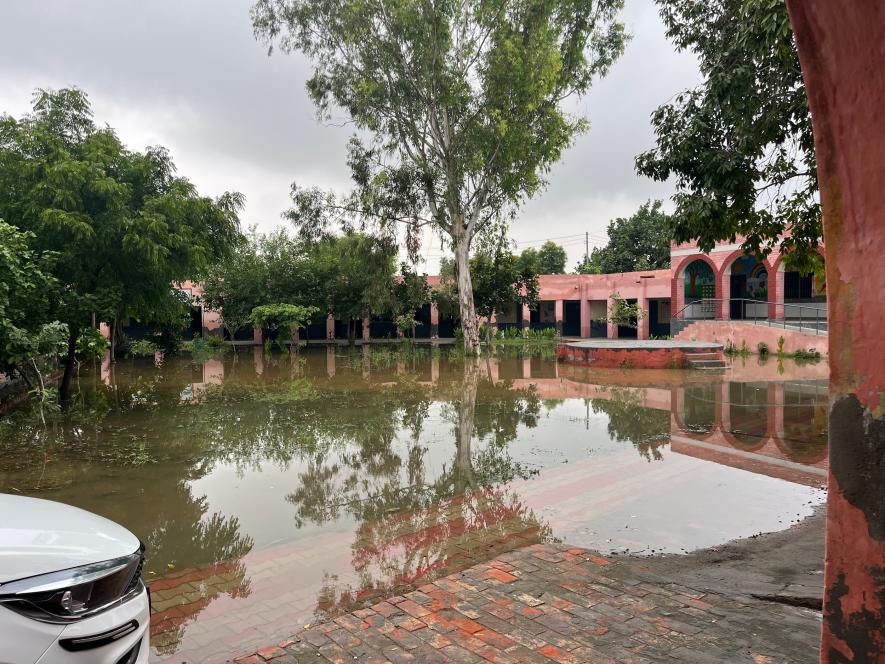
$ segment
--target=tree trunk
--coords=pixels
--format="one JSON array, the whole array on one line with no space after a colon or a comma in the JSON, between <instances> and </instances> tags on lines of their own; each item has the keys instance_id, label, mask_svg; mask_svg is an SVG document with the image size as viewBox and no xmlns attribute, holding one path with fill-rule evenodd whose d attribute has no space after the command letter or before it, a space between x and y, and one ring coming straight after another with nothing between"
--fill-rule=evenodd
<instances>
[{"instance_id":1,"label":"tree trunk","mask_svg":"<svg viewBox=\"0 0 885 664\"><path fill-rule=\"evenodd\" d=\"M456 482L459 492L475 486L475 480L472 462L472 439L474 431L476 402L478 388L479 368L476 358L466 358L464 366L464 374L460 401L458 407L458 427L456 433L456 440L457 454L455 462L456 474Z\"/></svg>"},{"instance_id":2,"label":"tree trunk","mask_svg":"<svg viewBox=\"0 0 885 664\"><path fill-rule=\"evenodd\" d=\"M70 392L71 382L76 361L75 355L76 353L76 342L78 335L78 330L71 330L69 334L68 347L65 363L65 367L61 382L59 389L59 398L60 404L64 407L68 407L70 400Z\"/></svg>"},{"instance_id":3,"label":"tree trunk","mask_svg":"<svg viewBox=\"0 0 885 664\"><path fill-rule=\"evenodd\" d=\"M458 298L462 332L465 352L469 355L478 354L480 345L478 324L474 304L469 262L469 240L463 235L456 240L455 253Z\"/></svg>"}]
</instances>

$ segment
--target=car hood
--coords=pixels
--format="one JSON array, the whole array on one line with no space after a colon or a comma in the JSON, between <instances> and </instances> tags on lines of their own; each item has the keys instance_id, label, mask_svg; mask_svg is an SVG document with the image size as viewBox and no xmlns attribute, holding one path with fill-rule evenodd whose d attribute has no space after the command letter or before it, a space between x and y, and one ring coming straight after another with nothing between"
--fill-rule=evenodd
<instances>
[{"instance_id":1,"label":"car hood","mask_svg":"<svg viewBox=\"0 0 885 664\"><path fill-rule=\"evenodd\" d=\"M15 580L129 555L139 548L140 542L131 532L114 522L81 509L53 501L6 494L0 494L0 584Z\"/></svg>"}]
</instances>

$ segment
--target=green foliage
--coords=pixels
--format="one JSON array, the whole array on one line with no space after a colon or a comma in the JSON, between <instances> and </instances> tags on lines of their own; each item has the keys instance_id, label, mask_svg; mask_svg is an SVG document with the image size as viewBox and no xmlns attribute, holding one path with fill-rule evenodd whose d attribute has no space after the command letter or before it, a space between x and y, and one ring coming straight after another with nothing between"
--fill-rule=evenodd
<instances>
[{"instance_id":1,"label":"green foliage","mask_svg":"<svg viewBox=\"0 0 885 664\"><path fill-rule=\"evenodd\" d=\"M768 344L761 340L757 345L757 351L760 357L766 357L769 355L770 351Z\"/></svg>"},{"instance_id":2,"label":"green foliage","mask_svg":"<svg viewBox=\"0 0 885 664\"><path fill-rule=\"evenodd\" d=\"M609 242L604 248L593 248L588 261L583 261L576 266L576 272L587 274L601 274L660 269L670 267L670 245L672 217L662 211L662 200L646 201L631 217L614 219L609 223L607 231Z\"/></svg>"},{"instance_id":3,"label":"green foliage","mask_svg":"<svg viewBox=\"0 0 885 664\"><path fill-rule=\"evenodd\" d=\"M128 355L135 357L152 357L162 350L160 346L154 341L147 339L142 339L131 342L128 347Z\"/></svg>"},{"instance_id":4,"label":"green foliage","mask_svg":"<svg viewBox=\"0 0 885 664\"><path fill-rule=\"evenodd\" d=\"M53 308L49 298L58 286L51 274L55 257L53 253L33 251L29 246L35 237L33 233L19 231L15 227L0 220L0 371L6 373L25 372L37 356L47 352L47 341L59 327L44 327L50 322ZM57 349L52 348L53 355Z\"/></svg>"},{"instance_id":5,"label":"green foliage","mask_svg":"<svg viewBox=\"0 0 885 664\"><path fill-rule=\"evenodd\" d=\"M785 337L781 335L777 340L777 355L783 355L784 353L785 341Z\"/></svg>"},{"instance_id":6,"label":"green foliage","mask_svg":"<svg viewBox=\"0 0 885 664\"><path fill-rule=\"evenodd\" d=\"M807 350L803 349L799 349L795 351L792 355L797 360L816 361L821 359L821 353L813 348Z\"/></svg>"},{"instance_id":7,"label":"green foliage","mask_svg":"<svg viewBox=\"0 0 885 664\"><path fill-rule=\"evenodd\" d=\"M538 275L530 265L526 265L510 252L501 247L490 251L484 250L476 253L470 260L475 311L480 316L488 318L493 314L506 312L512 307L537 306L539 287ZM457 299L457 281L454 262L443 259L440 268L441 284L435 296L442 315L456 315L458 311L455 303Z\"/></svg>"},{"instance_id":8,"label":"green foliage","mask_svg":"<svg viewBox=\"0 0 885 664\"><path fill-rule=\"evenodd\" d=\"M639 321L648 316L648 312L640 307L637 303L631 303L627 300L621 297L619 293L613 292L610 296L612 303L608 311L608 316L603 320L608 323L624 327L637 328Z\"/></svg>"},{"instance_id":9,"label":"green foliage","mask_svg":"<svg viewBox=\"0 0 885 664\"><path fill-rule=\"evenodd\" d=\"M503 225L521 204L544 188L544 175L588 124L566 108L567 97L586 94L595 79L605 74L625 46L624 29L615 19L623 0L528 0L518 3L500 0L477 3L391 3L357 0L343 4L334 0L257 0L252 9L253 28L261 41L305 54L315 69L306 87L321 115L329 118L334 108L342 109L369 143L351 139L348 159L356 189L343 198L315 189L293 188L294 208L289 216L308 234L330 223L363 224L370 220L386 228L403 227L407 250L415 257L422 228L431 226L449 240L458 264L459 305L467 350L474 353L478 342L472 295L469 252L474 239Z\"/></svg>"},{"instance_id":10,"label":"green foliage","mask_svg":"<svg viewBox=\"0 0 885 664\"><path fill-rule=\"evenodd\" d=\"M220 335L214 334L210 334L204 341L208 349L213 350L217 350L224 347L224 338Z\"/></svg>"},{"instance_id":11,"label":"green foliage","mask_svg":"<svg viewBox=\"0 0 885 664\"><path fill-rule=\"evenodd\" d=\"M97 328L90 327L84 329L79 336L76 343L76 349L77 357L81 359L101 359L109 346L109 342Z\"/></svg>"},{"instance_id":12,"label":"green foliage","mask_svg":"<svg viewBox=\"0 0 885 664\"><path fill-rule=\"evenodd\" d=\"M171 297L170 284L198 277L216 257L226 254L239 235L238 213L244 200L240 194L227 193L216 199L199 196L191 183L176 174L169 152L157 146L142 153L127 150L110 127L96 127L86 94L76 88L56 91L38 90L34 96L32 113L18 119L7 116L0 117L0 217L27 234L27 246L38 256L52 255L50 301L52 306L43 321L58 320L68 325L68 356L59 396L67 401L78 335L97 315L107 320L135 317L151 321L156 311L166 308Z\"/></svg>"},{"instance_id":13,"label":"green foliage","mask_svg":"<svg viewBox=\"0 0 885 664\"><path fill-rule=\"evenodd\" d=\"M531 248L524 249L518 257L518 264L521 271L534 273L539 275L552 274L564 274L567 257L567 253L563 247L552 241L546 241L539 249Z\"/></svg>"},{"instance_id":14,"label":"green foliage","mask_svg":"<svg viewBox=\"0 0 885 664\"><path fill-rule=\"evenodd\" d=\"M817 251L822 230L811 118L797 52L785 3L772 0L657 0L668 34L679 50L689 50L697 57L703 79L699 86L677 95L674 101L657 109L651 118L657 137L657 147L636 157L637 171L662 182L675 177L677 188L673 236L679 242L698 239L701 250L710 251L716 241L733 241L738 234L745 237L743 248L747 254L765 255L778 244L794 268L805 274L822 266ZM789 238L780 239L785 230L792 232Z\"/></svg>"},{"instance_id":15,"label":"green foliage","mask_svg":"<svg viewBox=\"0 0 885 664\"><path fill-rule=\"evenodd\" d=\"M432 300L432 294L426 275L419 275L406 263L401 263L400 276L393 285L393 294L396 310L400 313L406 315L412 315Z\"/></svg>"},{"instance_id":16,"label":"green foliage","mask_svg":"<svg viewBox=\"0 0 885 664\"><path fill-rule=\"evenodd\" d=\"M296 329L308 325L312 319L319 311L316 307L295 305L286 303L277 303L255 307L252 311L249 322L256 326L273 330L286 330L294 342Z\"/></svg>"}]
</instances>

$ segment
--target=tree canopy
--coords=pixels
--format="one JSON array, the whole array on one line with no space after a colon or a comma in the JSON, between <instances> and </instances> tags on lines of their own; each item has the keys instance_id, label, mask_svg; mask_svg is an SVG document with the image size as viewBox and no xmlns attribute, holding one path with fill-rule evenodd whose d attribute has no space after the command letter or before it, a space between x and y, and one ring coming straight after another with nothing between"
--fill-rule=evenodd
<instances>
[{"instance_id":1,"label":"tree canopy","mask_svg":"<svg viewBox=\"0 0 885 664\"><path fill-rule=\"evenodd\" d=\"M523 250L520 254L518 259L521 269L530 270L539 275L550 274L564 274L567 260L567 253L561 245L548 240L538 249L530 247Z\"/></svg>"},{"instance_id":2,"label":"tree canopy","mask_svg":"<svg viewBox=\"0 0 885 664\"><path fill-rule=\"evenodd\" d=\"M822 232L811 118L791 25L784 2L764 0L656 0L671 39L680 50L688 50L697 56L703 80L698 87L685 91L653 113L652 122L656 135L656 147L636 157L637 172L663 182L674 176L678 188L672 238L679 242L698 240L701 250L710 251L715 242L745 236L744 251L764 255L778 244L798 270L807 272L819 262L817 250ZM782 240L785 230L792 235Z\"/></svg>"},{"instance_id":3,"label":"tree canopy","mask_svg":"<svg viewBox=\"0 0 885 664\"><path fill-rule=\"evenodd\" d=\"M304 53L315 68L306 86L322 117L330 117L335 107L343 110L362 134L350 142L348 160L356 187L343 198L314 189L292 186L296 205L290 217L306 228L334 222L402 227L407 248L416 255L422 230L429 227L449 242L457 264L459 303L466 350L475 352L479 343L469 259L473 238L503 223L527 199L542 190L545 174L587 123L563 108L564 99L587 92L595 78L604 75L624 47L625 33L616 17L623 0L546 0L418 3L365 0L258 0L251 9L255 35L266 44Z\"/></svg>"},{"instance_id":4,"label":"tree canopy","mask_svg":"<svg viewBox=\"0 0 885 664\"><path fill-rule=\"evenodd\" d=\"M33 112L18 119L5 115L0 118L0 216L17 229L28 232L28 247L38 253L53 252L51 273L55 287L50 296L55 310L49 315L68 326L68 354L60 391L63 402L67 397L78 335L98 316L100 320L115 320L125 315L149 317L169 309L174 295L170 284L197 277L216 258L227 253L239 235L238 213L244 200L239 193L226 193L216 199L199 196L191 182L175 174L175 165L166 149L154 146L141 153L127 150L110 127L96 127L86 94L77 88L54 91L38 90L34 95Z\"/></svg>"},{"instance_id":5,"label":"tree canopy","mask_svg":"<svg viewBox=\"0 0 885 664\"><path fill-rule=\"evenodd\" d=\"M579 273L598 274L615 273L668 268L670 264L670 241L673 218L662 211L662 200L646 201L633 216L625 218L617 218L609 222L607 230L608 242L605 247L593 249L588 260L580 262L575 270Z\"/></svg>"}]
</instances>

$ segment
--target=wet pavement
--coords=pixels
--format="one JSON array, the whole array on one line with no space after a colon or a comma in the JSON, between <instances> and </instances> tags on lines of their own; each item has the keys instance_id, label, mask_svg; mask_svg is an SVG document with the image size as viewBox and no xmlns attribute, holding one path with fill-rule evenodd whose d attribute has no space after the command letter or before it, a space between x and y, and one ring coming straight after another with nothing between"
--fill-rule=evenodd
<instances>
[{"instance_id":1,"label":"wet pavement","mask_svg":"<svg viewBox=\"0 0 885 664\"><path fill-rule=\"evenodd\" d=\"M290 356L247 351L221 358L127 361L100 367L81 376L76 412L45 427L24 410L0 419L0 490L60 500L100 513L126 525L148 545L147 573L155 605L151 628L154 661L219 662L288 638L299 627L345 616L432 582L540 546L584 547L606 554L685 553L784 528L807 518L823 501L826 470L826 387L824 367L741 358L722 376L701 376L685 371L602 371L558 365L551 357L504 353L471 364L429 348L405 354L367 347L359 352L335 347Z\"/></svg>"},{"instance_id":2,"label":"wet pavement","mask_svg":"<svg viewBox=\"0 0 885 664\"><path fill-rule=\"evenodd\" d=\"M495 558L466 570L317 626L297 631L292 637L236 661L242 664L297 662L494 662L503 664L519 662L628 663L659 662L748 662L758 664L777 662L817 662L820 619L814 611L774 603L762 604L677 584L654 571L654 562L605 558L587 550L561 545L536 544Z\"/></svg>"}]
</instances>

